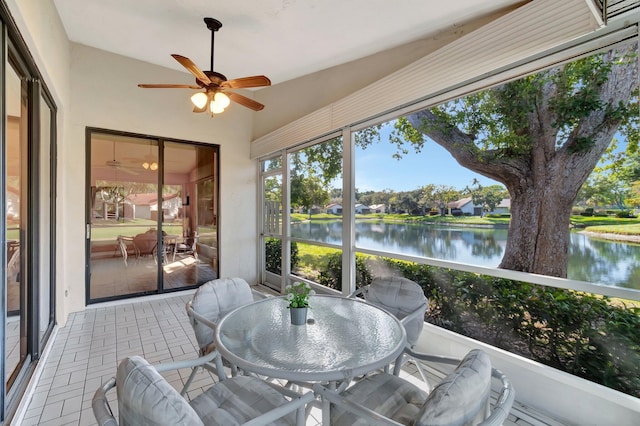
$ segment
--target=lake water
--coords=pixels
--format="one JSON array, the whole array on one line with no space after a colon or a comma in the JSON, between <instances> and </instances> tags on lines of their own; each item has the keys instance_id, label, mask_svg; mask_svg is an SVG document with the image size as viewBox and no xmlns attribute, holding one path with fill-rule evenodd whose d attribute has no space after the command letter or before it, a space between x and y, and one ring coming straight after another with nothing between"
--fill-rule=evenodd
<instances>
[{"instance_id":1,"label":"lake water","mask_svg":"<svg viewBox=\"0 0 640 426\"><path fill-rule=\"evenodd\" d=\"M356 247L423 257L429 257L489 267L497 267L501 260L506 246L507 229L472 228L398 223L387 223L366 220L356 222ZM640 245L594 239L576 232L572 232L569 253L568 278L614 286L640 289ZM341 244L342 221L311 221L293 224L290 229L292 237L327 243Z\"/></svg>"}]
</instances>

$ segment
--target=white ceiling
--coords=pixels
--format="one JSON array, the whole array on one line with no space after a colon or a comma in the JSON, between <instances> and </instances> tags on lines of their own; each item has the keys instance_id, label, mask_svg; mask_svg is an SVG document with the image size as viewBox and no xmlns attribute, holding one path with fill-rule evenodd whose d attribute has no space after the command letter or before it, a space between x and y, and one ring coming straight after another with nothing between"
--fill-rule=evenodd
<instances>
[{"instance_id":1,"label":"white ceiling","mask_svg":"<svg viewBox=\"0 0 640 426\"><path fill-rule=\"evenodd\" d=\"M439 32L522 2L522 0L233 0L222 1L201 0L54 0L68 36L71 41L178 70L185 71L169 54L178 53L191 59L203 70L209 70L211 33L203 22L203 17L212 17L222 22L223 26L215 35L214 69L230 79L259 74L266 75L275 84L360 58L409 42L435 35ZM164 83L150 79L146 83ZM192 83L187 81L170 83Z\"/></svg>"}]
</instances>

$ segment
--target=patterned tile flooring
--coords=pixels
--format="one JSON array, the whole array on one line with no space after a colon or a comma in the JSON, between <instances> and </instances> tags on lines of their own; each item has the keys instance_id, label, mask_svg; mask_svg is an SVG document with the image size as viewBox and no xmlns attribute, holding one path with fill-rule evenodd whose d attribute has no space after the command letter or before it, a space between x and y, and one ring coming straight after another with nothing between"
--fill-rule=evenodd
<instances>
[{"instance_id":1,"label":"patterned tile flooring","mask_svg":"<svg viewBox=\"0 0 640 426\"><path fill-rule=\"evenodd\" d=\"M195 358L197 346L192 328L188 322L184 306L191 297L193 291L170 295L151 296L132 301L124 301L98 305L92 305L82 312L71 314L65 327L59 328L48 355L35 373L33 390L25 395L23 403L27 409L19 410L11 424L27 426L34 425L96 425L91 408L91 400L96 389L115 374L118 360L130 355L141 355L153 363ZM544 425L557 426L561 424L516 402L505 425L510 426ZM209 386L213 380L209 373L201 371L192 385L188 397L194 397ZM179 390L191 371L181 370L165 377ZM418 381L416 366L409 365L404 368L404 376ZM319 411L313 408L306 425L315 426L319 424ZM426 369L432 378L443 377L446 372L430 365ZM110 392L111 406L117 406L114 392Z\"/></svg>"}]
</instances>

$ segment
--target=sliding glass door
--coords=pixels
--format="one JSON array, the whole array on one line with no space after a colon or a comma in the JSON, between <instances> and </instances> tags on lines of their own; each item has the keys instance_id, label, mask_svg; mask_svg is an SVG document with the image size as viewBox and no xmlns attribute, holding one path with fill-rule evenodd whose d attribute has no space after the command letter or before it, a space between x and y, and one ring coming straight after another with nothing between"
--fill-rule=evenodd
<instances>
[{"instance_id":1,"label":"sliding glass door","mask_svg":"<svg viewBox=\"0 0 640 426\"><path fill-rule=\"evenodd\" d=\"M89 163L87 192L89 202L87 208L88 303L145 294L150 294L197 286L218 276L217 212L218 208L217 147L95 129L87 129Z\"/></svg>"},{"instance_id":2,"label":"sliding glass door","mask_svg":"<svg viewBox=\"0 0 640 426\"><path fill-rule=\"evenodd\" d=\"M0 211L0 262L4 263L0 271L0 414L0 423L9 420L15 411L29 379L53 329L55 316L54 296L55 292L55 158L56 110L53 101L10 20L4 5L0 2L0 52L2 56L0 63L0 115L0 204L4 206Z\"/></svg>"}]
</instances>

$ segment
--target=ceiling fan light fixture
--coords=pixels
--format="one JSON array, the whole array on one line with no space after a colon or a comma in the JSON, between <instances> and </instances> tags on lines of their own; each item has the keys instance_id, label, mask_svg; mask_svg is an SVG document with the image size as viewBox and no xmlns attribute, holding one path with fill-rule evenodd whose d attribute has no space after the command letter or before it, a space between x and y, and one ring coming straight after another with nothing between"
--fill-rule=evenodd
<instances>
[{"instance_id":1,"label":"ceiling fan light fixture","mask_svg":"<svg viewBox=\"0 0 640 426\"><path fill-rule=\"evenodd\" d=\"M230 101L229 97L225 94L221 92L219 92L215 94L214 99L216 103L224 109L230 105Z\"/></svg>"},{"instance_id":2,"label":"ceiling fan light fixture","mask_svg":"<svg viewBox=\"0 0 640 426\"><path fill-rule=\"evenodd\" d=\"M150 165L148 162L144 162L142 165L142 166L145 170L149 169Z\"/></svg>"},{"instance_id":3,"label":"ceiling fan light fixture","mask_svg":"<svg viewBox=\"0 0 640 426\"><path fill-rule=\"evenodd\" d=\"M203 92L198 92L191 96L191 100L195 107L199 109L203 109L206 105L207 104L208 98L207 94Z\"/></svg>"},{"instance_id":4,"label":"ceiling fan light fixture","mask_svg":"<svg viewBox=\"0 0 640 426\"><path fill-rule=\"evenodd\" d=\"M210 102L210 112L213 116L213 114L218 114L224 112L224 107L222 107L219 103L214 100Z\"/></svg>"},{"instance_id":5,"label":"ceiling fan light fixture","mask_svg":"<svg viewBox=\"0 0 640 426\"><path fill-rule=\"evenodd\" d=\"M154 171L158 169L158 164L154 162L150 164L150 169Z\"/></svg>"}]
</instances>

